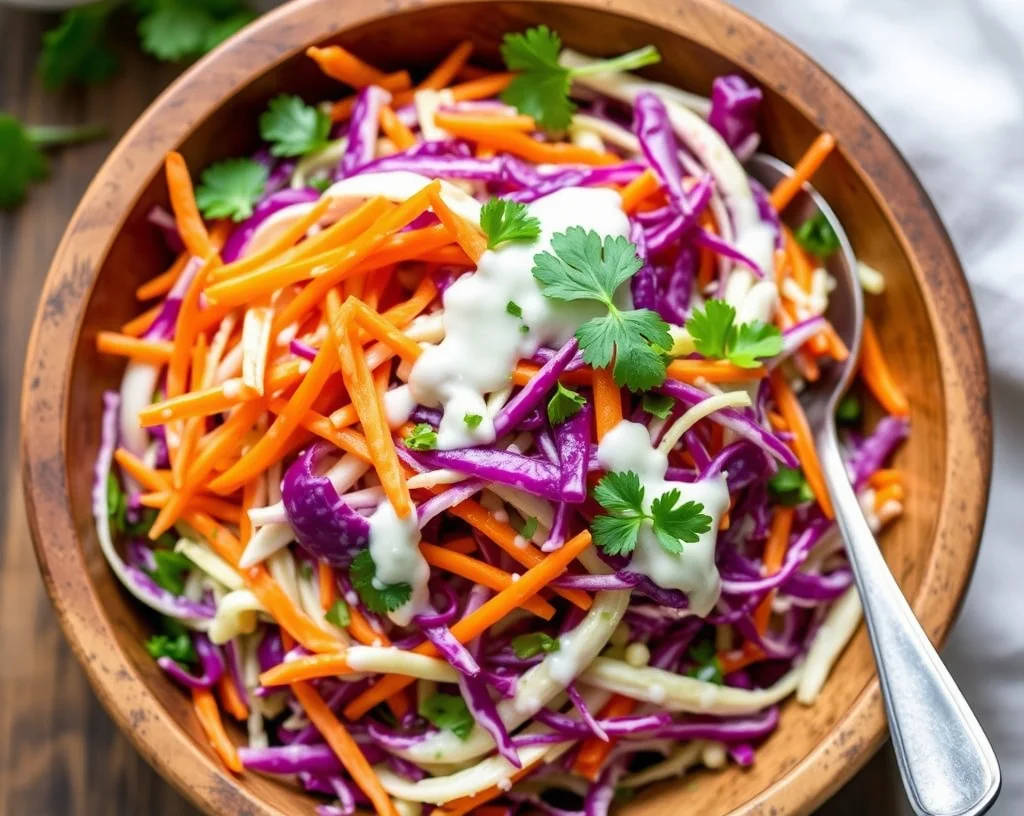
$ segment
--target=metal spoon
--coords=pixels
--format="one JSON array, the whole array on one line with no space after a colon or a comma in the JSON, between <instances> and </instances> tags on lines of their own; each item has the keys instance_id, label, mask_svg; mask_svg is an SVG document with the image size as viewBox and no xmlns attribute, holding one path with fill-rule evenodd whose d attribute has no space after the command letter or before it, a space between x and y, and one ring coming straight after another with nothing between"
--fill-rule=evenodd
<instances>
[{"instance_id":1,"label":"metal spoon","mask_svg":"<svg viewBox=\"0 0 1024 816\"><path fill-rule=\"evenodd\" d=\"M846 364L823 367L821 379L802 393L802 403L812 430L838 524L853 569L875 658L893 743L906 793L917 816L973 816L986 812L999 793L1001 783L999 765L986 735L918 622L888 568L862 512L840 454L834 415L855 374L864 316L863 296L856 272L856 261L842 226L825 200L806 184L785 213L797 223L820 211L828 220L840 240L840 248L827 265L838 286L830 297L828 318L851 352ZM747 165L748 172L769 189L793 171L787 164L759 153Z\"/></svg>"}]
</instances>

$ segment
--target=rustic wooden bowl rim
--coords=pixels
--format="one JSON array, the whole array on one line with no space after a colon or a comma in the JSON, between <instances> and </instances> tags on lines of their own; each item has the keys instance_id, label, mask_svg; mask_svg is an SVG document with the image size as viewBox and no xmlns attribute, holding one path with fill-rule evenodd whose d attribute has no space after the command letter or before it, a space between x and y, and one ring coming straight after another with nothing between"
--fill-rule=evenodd
<instances>
[{"instance_id":1,"label":"rustic wooden bowl rim","mask_svg":"<svg viewBox=\"0 0 1024 816\"><path fill-rule=\"evenodd\" d=\"M238 785L154 698L118 642L82 560L67 487L67 437L72 350L78 344L85 311L102 261L142 189L158 171L165 152L176 147L230 95L301 50L339 30L381 17L436 6L501 0L368 0L350 4L324 0L298 0L273 11L185 73L149 107L109 156L75 212L48 273L26 361L22 414L25 494L34 543L46 586L66 635L104 705L150 763L206 812L284 813ZM794 68L817 74L844 108L881 147L870 173L842 146L845 156L886 212L922 291L942 364L942 388L949 412L945 484L957 483L956 510L947 489L937 510L936 541L955 541L956 548L933 546L914 605L932 639L941 643L955 615L972 571L984 518L991 467L991 426L982 340L966 283L951 244L930 202L901 156L870 117L810 58L751 18L717 0L687 0L676 14L661 10L658 0L560 0L559 5L593 8L660 26L720 52L758 80L770 84L772 70L729 39L736 30L749 32L753 40L773 41L776 58ZM886 733L877 680L873 678L820 745L737 812L806 813L824 801L859 769L882 743ZM829 127L829 112L816 112L816 101L781 87L776 89L821 128ZM250 58L244 71L219 71L226 56L240 49ZM956 479L965 458L977 463L982 477L966 483ZM911 206L927 213L911 239L904 227ZM941 560L944 592L927 592ZM59 555L73 549L80 555L74 564ZM843 762L822 762L830 752L843 755ZM174 115L187 99L189 116ZM699 15L700 26L690 26L688 14ZM530 5L555 4L555 0L531 0Z\"/></svg>"}]
</instances>

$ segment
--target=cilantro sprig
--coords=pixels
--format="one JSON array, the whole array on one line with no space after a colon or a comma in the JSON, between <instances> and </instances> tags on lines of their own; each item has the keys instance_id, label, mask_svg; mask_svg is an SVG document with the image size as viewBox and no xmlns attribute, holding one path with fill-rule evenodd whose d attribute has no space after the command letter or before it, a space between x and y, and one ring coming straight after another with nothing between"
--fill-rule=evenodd
<instances>
[{"instance_id":1,"label":"cilantro sprig","mask_svg":"<svg viewBox=\"0 0 1024 816\"><path fill-rule=\"evenodd\" d=\"M593 491L594 498L608 513L596 517L591 526L594 542L609 555L628 555L634 551L642 525L648 522L661 547L671 554L682 553L684 543L697 543L699 536L711 530L712 518L703 513L704 505L690 500L679 505L681 494L678 489L672 489L652 500L649 511L645 509L645 489L636 473L632 471L606 473Z\"/></svg>"},{"instance_id":2,"label":"cilantro sprig","mask_svg":"<svg viewBox=\"0 0 1024 816\"><path fill-rule=\"evenodd\" d=\"M820 259L826 259L837 251L840 247L839 239L829 220L820 212L804 221L794 234L794 238L803 249Z\"/></svg>"},{"instance_id":3,"label":"cilantro sprig","mask_svg":"<svg viewBox=\"0 0 1024 816\"><path fill-rule=\"evenodd\" d=\"M190 637L187 633L180 633L176 635L159 634L151 636L145 643L145 647L148 653L155 659L162 657L169 657L178 663L184 665L198 663L198 658Z\"/></svg>"},{"instance_id":4,"label":"cilantro sprig","mask_svg":"<svg viewBox=\"0 0 1024 816\"><path fill-rule=\"evenodd\" d=\"M541 230L540 220L529 214L527 206L522 203L499 198L492 198L483 205L480 214L480 225L486 236L488 249L493 249L503 243L510 241L530 241L539 237Z\"/></svg>"},{"instance_id":5,"label":"cilantro sprig","mask_svg":"<svg viewBox=\"0 0 1024 816\"><path fill-rule=\"evenodd\" d=\"M301 156L326 146L330 134L331 122L329 116L317 107L308 105L296 95L281 94L270 101L266 110L260 117L259 124L261 137L270 144L270 153L275 156L288 157Z\"/></svg>"},{"instance_id":6,"label":"cilantro sprig","mask_svg":"<svg viewBox=\"0 0 1024 816\"><path fill-rule=\"evenodd\" d=\"M437 432L432 426L426 423L418 423L404 440L406 447L412 450L424 451L437 449Z\"/></svg>"},{"instance_id":7,"label":"cilantro sprig","mask_svg":"<svg viewBox=\"0 0 1024 816\"><path fill-rule=\"evenodd\" d=\"M355 556L350 566L350 579L364 605L371 611L381 616L397 610L411 599L412 589L408 583L386 584L376 580L376 567L369 550L363 550Z\"/></svg>"},{"instance_id":8,"label":"cilantro sprig","mask_svg":"<svg viewBox=\"0 0 1024 816\"><path fill-rule=\"evenodd\" d=\"M562 385L561 382L556 382L556 391L549 401L547 407L547 414L551 425L558 425L564 422L581 411L586 403L586 399L579 393Z\"/></svg>"},{"instance_id":9,"label":"cilantro sprig","mask_svg":"<svg viewBox=\"0 0 1024 816\"><path fill-rule=\"evenodd\" d=\"M350 624L351 620L350 610L347 604L344 600L339 598L333 603L324 616L327 621L340 628L345 628Z\"/></svg>"},{"instance_id":10,"label":"cilantro sprig","mask_svg":"<svg viewBox=\"0 0 1024 816\"><path fill-rule=\"evenodd\" d=\"M671 413L676 401L670 396L654 392L648 392L643 394L641 403L642 408L645 412L659 419L667 419Z\"/></svg>"},{"instance_id":11,"label":"cilantro sprig","mask_svg":"<svg viewBox=\"0 0 1024 816\"><path fill-rule=\"evenodd\" d=\"M521 33L512 33L505 36L500 51L508 69L519 73L502 95L503 101L516 107L521 113L531 116L546 131L561 131L568 127L576 107L569 96L572 78L588 74L637 69L660 61L660 53L651 45L612 59L577 68L568 68L558 63L562 47L561 37L544 24Z\"/></svg>"},{"instance_id":12,"label":"cilantro sprig","mask_svg":"<svg viewBox=\"0 0 1024 816\"><path fill-rule=\"evenodd\" d=\"M542 632L519 635L511 641L512 648L517 657L527 659L542 653L546 654L560 651L560 641Z\"/></svg>"},{"instance_id":13,"label":"cilantro sprig","mask_svg":"<svg viewBox=\"0 0 1024 816\"><path fill-rule=\"evenodd\" d=\"M196 202L205 218L212 219L229 217L236 221L241 221L252 215L255 204L262 194L268 179L268 170L266 166L249 158L236 158L222 161L207 167L201 175L201 183L195 192Z\"/></svg>"},{"instance_id":14,"label":"cilantro sprig","mask_svg":"<svg viewBox=\"0 0 1024 816\"><path fill-rule=\"evenodd\" d=\"M417 712L439 729L452 731L460 740L467 740L474 727L474 719L465 702L461 696L441 693L436 693L421 702Z\"/></svg>"},{"instance_id":15,"label":"cilantro sprig","mask_svg":"<svg viewBox=\"0 0 1024 816\"><path fill-rule=\"evenodd\" d=\"M156 568L146 571L157 585L175 595L181 595L184 590L185 580L185 574L195 566L185 555L172 550L156 549L152 551Z\"/></svg>"},{"instance_id":16,"label":"cilantro sprig","mask_svg":"<svg viewBox=\"0 0 1024 816\"><path fill-rule=\"evenodd\" d=\"M483 420L483 415L472 413L466 413L463 418L464 423L471 431L479 427Z\"/></svg>"},{"instance_id":17,"label":"cilantro sprig","mask_svg":"<svg viewBox=\"0 0 1024 816\"><path fill-rule=\"evenodd\" d=\"M771 476L768 481L768 490L770 495L776 503L788 506L794 506L805 503L814 499L814 495L801 469L780 466L776 473Z\"/></svg>"},{"instance_id":18,"label":"cilantro sprig","mask_svg":"<svg viewBox=\"0 0 1024 816\"><path fill-rule=\"evenodd\" d=\"M778 355L782 350L782 335L778 328L760 321L736 324L736 309L723 300L713 299L706 302L703 309L694 309L686 324L686 329L692 337L697 351L708 358L726 359L740 368L755 368L760 365L760 359Z\"/></svg>"},{"instance_id":19,"label":"cilantro sprig","mask_svg":"<svg viewBox=\"0 0 1024 816\"><path fill-rule=\"evenodd\" d=\"M666 360L663 350L671 346L668 324L652 309L622 310L614 302L615 291L643 266L634 244L621 237L606 236L603 241L597 232L571 226L565 233L556 234L552 239L553 253L545 252L534 256L533 274L545 296L560 301L594 300L604 305L609 313L587 320L576 333L585 362L596 367L607 368L614 362L613 375L616 384L637 391L650 389L663 384L666 374Z\"/></svg>"}]
</instances>

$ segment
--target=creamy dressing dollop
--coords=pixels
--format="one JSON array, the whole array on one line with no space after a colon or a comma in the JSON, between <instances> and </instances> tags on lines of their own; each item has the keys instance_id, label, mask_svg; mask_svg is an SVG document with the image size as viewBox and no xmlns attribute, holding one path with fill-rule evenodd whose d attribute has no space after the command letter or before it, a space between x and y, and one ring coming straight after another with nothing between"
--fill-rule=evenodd
<instances>
[{"instance_id":1,"label":"creamy dressing dollop","mask_svg":"<svg viewBox=\"0 0 1024 816\"><path fill-rule=\"evenodd\" d=\"M429 604L428 584L430 575L430 568L419 549L420 535L417 524L417 517L414 512L404 519L399 518L392 504L385 499L369 519L370 532L368 548L376 570L374 585L379 589L386 584L408 583L412 590L410 600L387 616L398 626L407 626L415 615L425 612Z\"/></svg>"},{"instance_id":2,"label":"creamy dressing dollop","mask_svg":"<svg viewBox=\"0 0 1024 816\"><path fill-rule=\"evenodd\" d=\"M644 489L644 508L648 513L653 501L674 488L681 493L680 503L695 501L705 506L703 512L712 518L710 530L700 536L696 543L684 543L682 554L671 554L662 547L647 521L641 527L628 569L647 576L662 588L678 590L687 596L691 611L703 617L713 609L721 593L721 580L715 562L715 549L719 524L729 505L729 493L724 475L694 483L670 482L665 479L668 466L667 455L653 447L647 428L640 424L622 421L606 434L599 444L598 460L605 472L631 471L637 474Z\"/></svg>"},{"instance_id":3,"label":"creamy dressing dollop","mask_svg":"<svg viewBox=\"0 0 1024 816\"><path fill-rule=\"evenodd\" d=\"M610 189L566 188L528 204L529 213L541 222L539 239L507 243L482 255L476 271L458 279L443 293L445 338L436 346L428 346L412 368L408 388L418 404L444 408L438 434L438 449L451 449L495 441L493 418L487 410L485 395L507 386L518 360L532 356L540 345L563 345L585 321L602 313L602 305L586 301L563 303L545 298L533 276L534 256L551 249L551 237L575 226L606 236L628 237L629 225L618 193ZM466 414L484 417L476 428L470 428L465 421ZM628 285L622 286L616 298L628 298Z\"/></svg>"}]
</instances>

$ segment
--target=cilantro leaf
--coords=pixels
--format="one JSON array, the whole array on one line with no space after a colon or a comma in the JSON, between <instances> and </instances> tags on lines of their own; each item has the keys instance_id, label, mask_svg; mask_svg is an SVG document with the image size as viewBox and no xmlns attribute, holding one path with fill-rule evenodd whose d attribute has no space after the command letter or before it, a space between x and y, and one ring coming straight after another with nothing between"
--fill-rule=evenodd
<instances>
[{"instance_id":1,"label":"cilantro leaf","mask_svg":"<svg viewBox=\"0 0 1024 816\"><path fill-rule=\"evenodd\" d=\"M360 552L353 560L350 566L350 579L364 605L371 611L380 615L385 615L396 610L409 601L413 588L407 583L383 584L376 580L376 566L368 549Z\"/></svg>"},{"instance_id":2,"label":"cilantro leaf","mask_svg":"<svg viewBox=\"0 0 1024 816\"><path fill-rule=\"evenodd\" d=\"M184 632L175 635L158 634L150 637L145 644L146 651L155 659L163 657L168 657L180 664L197 664L198 658L189 635Z\"/></svg>"},{"instance_id":3,"label":"cilantro leaf","mask_svg":"<svg viewBox=\"0 0 1024 816\"><path fill-rule=\"evenodd\" d=\"M118 59L105 43L106 27L115 4L111 2L101 2L69 10L62 14L58 26L43 34L42 46L37 65L37 70L46 88L54 90L71 83L95 84L107 80L118 68Z\"/></svg>"},{"instance_id":4,"label":"cilantro leaf","mask_svg":"<svg viewBox=\"0 0 1024 816\"><path fill-rule=\"evenodd\" d=\"M768 490L770 495L775 502L786 506L794 506L811 501L814 497L801 469L782 466L768 479Z\"/></svg>"},{"instance_id":5,"label":"cilantro leaf","mask_svg":"<svg viewBox=\"0 0 1024 816\"><path fill-rule=\"evenodd\" d=\"M561 424L579 412L586 404L586 399L577 392L564 386L560 382L556 382L556 391L549 401L547 407L547 415L551 424L556 425Z\"/></svg>"},{"instance_id":6,"label":"cilantro leaf","mask_svg":"<svg viewBox=\"0 0 1024 816\"><path fill-rule=\"evenodd\" d=\"M521 307L513 301L509 301L506 306L506 312L510 315L517 318L521 319L523 315Z\"/></svg>"},{"instance_id":7,"label":"cilantro leaf","mask_svg":"<svg viewBox=\"0 0 1024 816\"><path fill-rule=\"evenodd\" d=\"M481 207L479 224L487 237L487 249L493 249L498 245L507 241L526 240L533 240L540 236L541 228L539 219L529 215L527 206L522 203L499 198L492 198Z\"/></svg>"},{"instance_id":8,"label":"cilantro leaf","mask_svg":"<svg viewBox=\"0 0 1024 816\"><path fill-rule=\"evenodd\" d=\"M418 713L439 729L452 731L460 740L467 740L474 727L474 719L462 696L436 693L422 701L418 708Z\"/></svg>"},{"instance_id":9,"label":"cilantro leaf","mask_svg":"<svg viewBox=\"0 0 1024 816\"><path fill-rule=\"evenodd\" d=\"M744 368L754 368L761 364L758 358L775 356L782 351L782 335L777 327L758 321L736 325L736 310L723 300L713 299L706 302L703 310L695 308L686 324L686 329L693 339L697 351L707 358L727 359L735 365Z\"/></svg>"},{"instance_id":10,"label":"cilantro leaf","mask_svg":"<svg viewBox=\"0 0 1024 816\"><path fill-rule=\"evenodd\" d=\"M112 532L117 533L125 532L126 527L126 520L127 498L116 477L113 473L108 473L106 490L107 512Z\"/></svg>"},{"instance_id":11,"label":"cilantro leaf","mask_svg":"<svg viewBox=\"0 0 1024 816\"><path fill-rule=\"evenodd\" d=\"M862 412L860 401L856 395L852 394L847 394L841 401L838 406L836 412L836 418L840 423L847 424L852 424L856 423L860 420Z\"/></svg>"},{"instance_id":12,"label":"cilantro leaf","mask_svg":"<svg viewBox=\"0 0 1024 816\"><path fill-rule=\"evenodd\" d=\"M794 238L803 249L820 259L826 259L837 251L840 247L839 239L831 224L824 214L820 212L804 221L794 234Z\"/></svg>"},{"instance_id":13,"label":"cilantro leaf","mask_svg":"<svg viewBox=\"0 0 1024 816\"><path fill-rule=\"evenodd\" d=\"M201 7L174 0L162 0L154 5L153 10L141 17L138 24L138 32L142 49L163 61L174 61L197 56L203 53L208 34L215 24L215 20L209 12Z\"/></svg>"},{"instance_id":14,"label":"cilantro leaf","mask_svg":"<svg viewBox=\"0 0 1024 816\"><path fill-rule=\"evenodd\" d=\"M517 657L525 659L543 653L547 654L559 651L560 647L560 641L544 633L539 632L521 635L514 638L511 643L512 648Z\"/></svg>"},{"instance_id":15,"label":"cilantro leaf","mask_svg":"<svg viewBox=\"0 0 1024 816\"><path fill-rule=\"evenodd\" d=\"M152 551L156 568L146 571L156 584L174 595L181 595L184 590L185 582L184 573L193 568L193 563L184 555L172 550L156 549Z\"/></svg>"},{"instance_id":16,"label":"cilantro leaf","mask_svg":"<svg viewBox=\"0 0 1024 816\"><path fill-rule=\"evenodd\" d=\"M712 521L711 517L703 513L703 506L700 502L688 501L676 506L682 497L679 489L673 489L652 500L651 516L654 529L663 547L670 552L677 553L682 551L681 543L696 543L701 535L710 531ZM667 543L670 538L673 543Z\"/></svg>"},{"instance_id":17,"label":"cilantro leaf","mask_svg":"<svg viewBox=\"0 0 1024 816\"><path fill-rule=\"evenodd\" d=\"M350 624L351 620L350 611L346 602L342 599L336 599L325 615L325 620L340 628L345 628Z\"/></svg>"},{"instance_id":18,"label":"cilantro leaf","mask_svg":"<svg viewBox=\"0 0 1024 816\"><path fill-rule=\"evenodd\" d=\"M270 150L273 156L300 156L316 150L324 146L328 141L331 125L330 118L319 108L305 104L302 99L295 95L281 94L270 101L266 110L260 117L259 123L261 137L271 145Z\"/></svg>"},{"instance_id":19,"label":"cilantro leaf","mask_svg":"<svg viewBox=\"0 0 1024 816\"><path fill-rule=\"evenodd\" d=\"M608 512L614 514L633 514L639 517L644 515L643 505L645 496L645 491L637 474L633 471L609 472L602 478L594 489L593 494L594 498Z\"/></svg>"},{"instance_id":20,"label":"cilantro leaf","mask_svg":"<svg viewBox=\"0 0 1024 816\"><path fill-rule=\"evenodd\" d=\"M254 205L261 195L268 179L268 170L264 165L249 158L235 158L214 164L204 170L201 176L201 184L195 191L196 202L205 217L209 219L229 217L236 221L241 221L252 215Z\"/></svg>"},{"instance_id":21,"label":"cilantro leaf","mask_svg":"<svg viewBox=\"0 0 1024 816\"><path fill-rule=\"evenodd\" d=\"M619 517L608 515L601 515L593 519L590 527L594 542L598 546L608 555L628 555L634 551L640 528L643 521L643 517Z\"/></svg>"},{"instance_id":22,"label":"cilantro leaf","mask_svg":"<svg viewBox=\"0 0 1024 816\"><path fill-rule=\"evenodd\" d=\"M528 541L533 538L538 528L538 522L537 518L531 516L526 519L522 528L520 529L519 534L522 538Z\"/></svg>"},{"instance_id":23,"label":"cilantro leaf","mask_svg":"<svg viewBox=\"0 0 1024 816\"><path fill-rule=\"evenodd\" d=\"M432 426L426 423L420 423L413 427L411 432L404 440L406 447L412 450L418 450L423 451L436 449L437 445L437 432Z\"/></svg>"},{"instance_id":24,"label":"cilantro leaf","mask_svg":"<svg viewBox=\"0 0 1024 816\"><path fill-rule=\"evenodd\" d=\"M688 656L696 664L687 671L687 676L706 682L722 685L724 681L722 667L713 644L710 640L705 640L688 650Z\"/></svg>"},{"instance_id":25,"label":"cilantro leaf","mask_svg":"<svg viewBox=\"0 0 1024 816\"><path fill-rule=\"evenodd\" d=\"M645 392L642 397L642 409L647 413L660 419L667 419L674 407L675 401L672 397L655 392Z\"/></svg>"},{"instance_id":26,"label":"cilantro leaf","mask_svg":"<svg viewBox=\"0 0 1024 816\"><path fill-rule=\"evenodd\" d=\"M466 413L463 418L465 425L472 430L477 428L483 422L483 416L479 414Z\"/></svg>"},{"instance_id":27,"label":"cilantro leaf","mask_svg":"<svg viewBox=\"0 0 1024 816\"><path fill-rule=\"evenodd\" d=\"M507 67L518 74L502 95L503 101L515 106L521 113L531 116L546 131L561 131L568 127L576 107L569 97L571 81L574 76L605 71L628 70L659 62L660 56L655 48L649 47L612 59L572 70L559 64L559 57L562 47L561 37L546 26L542 25L522 32L506 34L500 51Z\"/></svg>"},{"instance_id":28,"label":"cilantro leaf","mask_svg":"<svg viewBox=\"0 0 1024 816\"><path fill-rule=\"evenodd\" d=\"M623 238L608 236L604 240L595 232L573 227L551 239L555 255L548 252L535 255L533 274L545 296L559 301L594 300L608 308L608 314L587 320L576 333L585 362L597 367L609 367L614 359L613 375L616 383L634 390L645 390L661 384L665 379L666 360L662 350L672 345L667 323L656 313L646 309L623 311L616 306L613 299L617 289L634 275L642 266L635 245Z\"/></svg>"}]
</instances>

